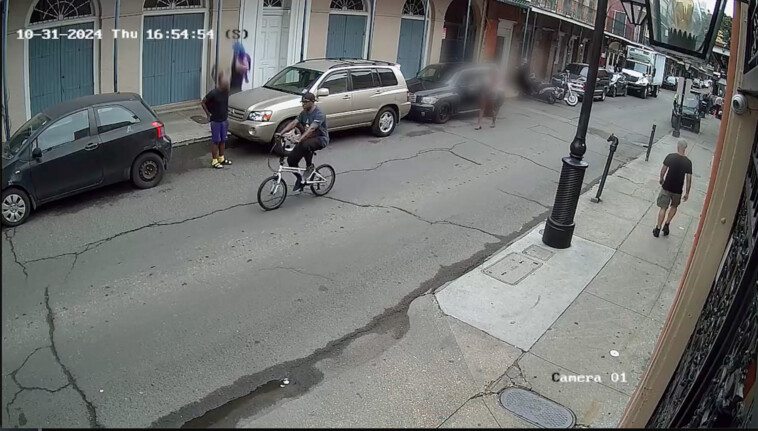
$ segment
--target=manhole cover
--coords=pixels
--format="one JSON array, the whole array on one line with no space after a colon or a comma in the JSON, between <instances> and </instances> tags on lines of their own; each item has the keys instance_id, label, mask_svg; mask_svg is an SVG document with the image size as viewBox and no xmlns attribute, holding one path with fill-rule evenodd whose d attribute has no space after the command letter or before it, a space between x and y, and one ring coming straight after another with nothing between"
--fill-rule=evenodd
<instances>
[{"instance_id":1,"label":"manhole cover","mask_svg":"<svg viewBox=\"0 0 758 431\"><path fill-rule=\"evenodd\" d=\"M492 277L505 283L513 285L517 284L527 276L542 265L542 263L520 253L511 253L484 270L484 273Z\"/></svg>"},{"instance_id":2,"label":"manhole cover","mask_svg":"<svg viewBox=\"0 0 758 431\"><path fill-rule=\"evenodd\" d=\"M545 428L570 428L574 426L575 422L575 416L569 409L536 393L520 388L507 388L500 393L500 405L515 415L537 426Z\"/></svg>"},{"instance_id":3,"label":"manhole cover","mask_svg":"<svg viewBox=\"0 0 758 431\"><path fill-rule=\"evenodd\" d=\"M553 256L554 252L535 244L533 244L525 249L523 252L526 255L539 259L543 261L547 261L549 259Z\"/></svg>"}]
</instances>

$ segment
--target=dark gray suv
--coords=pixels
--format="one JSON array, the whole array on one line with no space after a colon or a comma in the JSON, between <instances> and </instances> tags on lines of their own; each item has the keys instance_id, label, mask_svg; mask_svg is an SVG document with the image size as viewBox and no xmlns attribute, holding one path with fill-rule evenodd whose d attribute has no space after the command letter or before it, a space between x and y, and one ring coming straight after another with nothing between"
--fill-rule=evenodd
<instances>
[{"instance_id":1,"label":"dark gray suv","mask_svg":"<svg viewBox=\"0 0 758 431\"><path fill-rule=\"evenodd\" d=\"M569 72L569 84L574 92L576 92L581 99L584 94L584 87L589 69L589 65L584 63L571 63L566 66L562 72ZM610 75L606 69L602 68L598 70L596 87L594 93L595 98L604 101L609 91L610 79ZM560 73L552 76L553 84L560 85L561 79Z\"/></svg>"}]
</instances>

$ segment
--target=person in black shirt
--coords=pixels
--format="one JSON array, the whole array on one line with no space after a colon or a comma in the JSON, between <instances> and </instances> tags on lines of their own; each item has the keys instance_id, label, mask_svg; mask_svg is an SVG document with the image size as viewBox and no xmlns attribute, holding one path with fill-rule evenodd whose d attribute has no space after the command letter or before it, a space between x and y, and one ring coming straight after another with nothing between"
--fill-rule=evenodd
<instances>
[{"instance_id":1,"label":"person in black shirt","mask_svg":"<svg viewBox=\"0 0 758 431\"><path fill-rule=\"evenodd\" d=\"M658 237L661 231L661 225L664 236L669 235L669 225L676 213L680 202L685 202L687 201L692 181L692 163L685 155L685 151L687 147L686 141L680 140L677 145L677 153L672 153L666 156L661 169L659 181L662 187L657 200L657 204L660 209L658 216L656 227L653 231L653 236ZM686 179L686 192L684 189Z\"/></svg>"},{"instance_id":2,"label":"person in black shirt","mask_svg":"<svg viewBox=\"0 0 758 431\"><path fill-rule=\"evenodd\" d=\"M229 86L229 81L222 71L219 74L217 87L210 91L202 100L201 105L210 120L212 137L211 152L212 157L211 166L217 169L221 169L225 165L232 165L231 160L225 158L224 151L228 128L227 118L228 114Z\"/></svg>"}]
</instances>

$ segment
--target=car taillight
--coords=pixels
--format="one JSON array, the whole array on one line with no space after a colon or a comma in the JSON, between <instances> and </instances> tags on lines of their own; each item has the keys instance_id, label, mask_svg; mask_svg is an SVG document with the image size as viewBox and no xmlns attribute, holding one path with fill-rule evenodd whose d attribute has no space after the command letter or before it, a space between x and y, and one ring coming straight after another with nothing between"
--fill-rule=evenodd
<instances>
[{"instance_id":1,"label":"car taillight","mask_svg":"<svg viewBox=\"0 0 758 431\"><path fill-rule=\"evenodd\" d=\"M406 94L407 99L405 100L408 102L410 102L410 91L407 91Z\"/></svg>"},{"instance_id":2,"label":"car taillight","mask_svg":"<svg viewBox=\"0 0 758 431\"><path fill-rule=\"evenodd\" d=\"M153 123L152 121L152 126L156 128L157 134L157 138L161 138L165 135L165 131L163 123L159 121L154 121Z\"/></svg>"}]
</instances>

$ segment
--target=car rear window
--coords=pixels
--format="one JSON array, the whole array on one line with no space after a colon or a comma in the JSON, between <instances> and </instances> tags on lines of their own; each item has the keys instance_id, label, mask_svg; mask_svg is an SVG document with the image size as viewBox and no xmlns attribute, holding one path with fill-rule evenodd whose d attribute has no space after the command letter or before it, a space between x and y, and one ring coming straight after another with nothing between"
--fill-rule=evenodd
<instances>
[{"instance_id":1,"label":"car rear window","mask_svg":"<svg viewBox=\"0 0 758 431\"><path fill-rule=\"evenodd\" d=\"M114 105L95 108L98 121L98 133L103 133L141 122L140 121L138 116L131 111L121 106Z\"/></svg>"},{"instance_id":2,"label":"car rear window","mask_svg":"<svg viewBox=\"0 0 758 431\"><path fill-rule=\"evenodd\" d=\"M355 91L372 88L376 86L374 80L372 70L368 69L366 70L354 70L350 72L351 74L353 85L353 90Z\"/></svg>"},{"instance_id":3,"label":"car rear window","mask_svg":"<svg viewBox=\"0 0 758 431\"><path fill-rule=\"evenodd\" d=\"M389 69L378 69L378 74L380 78L381 86L383 87L394 86L398 85L398 81L393 70Z\"/></svg>"}]
</instances>

